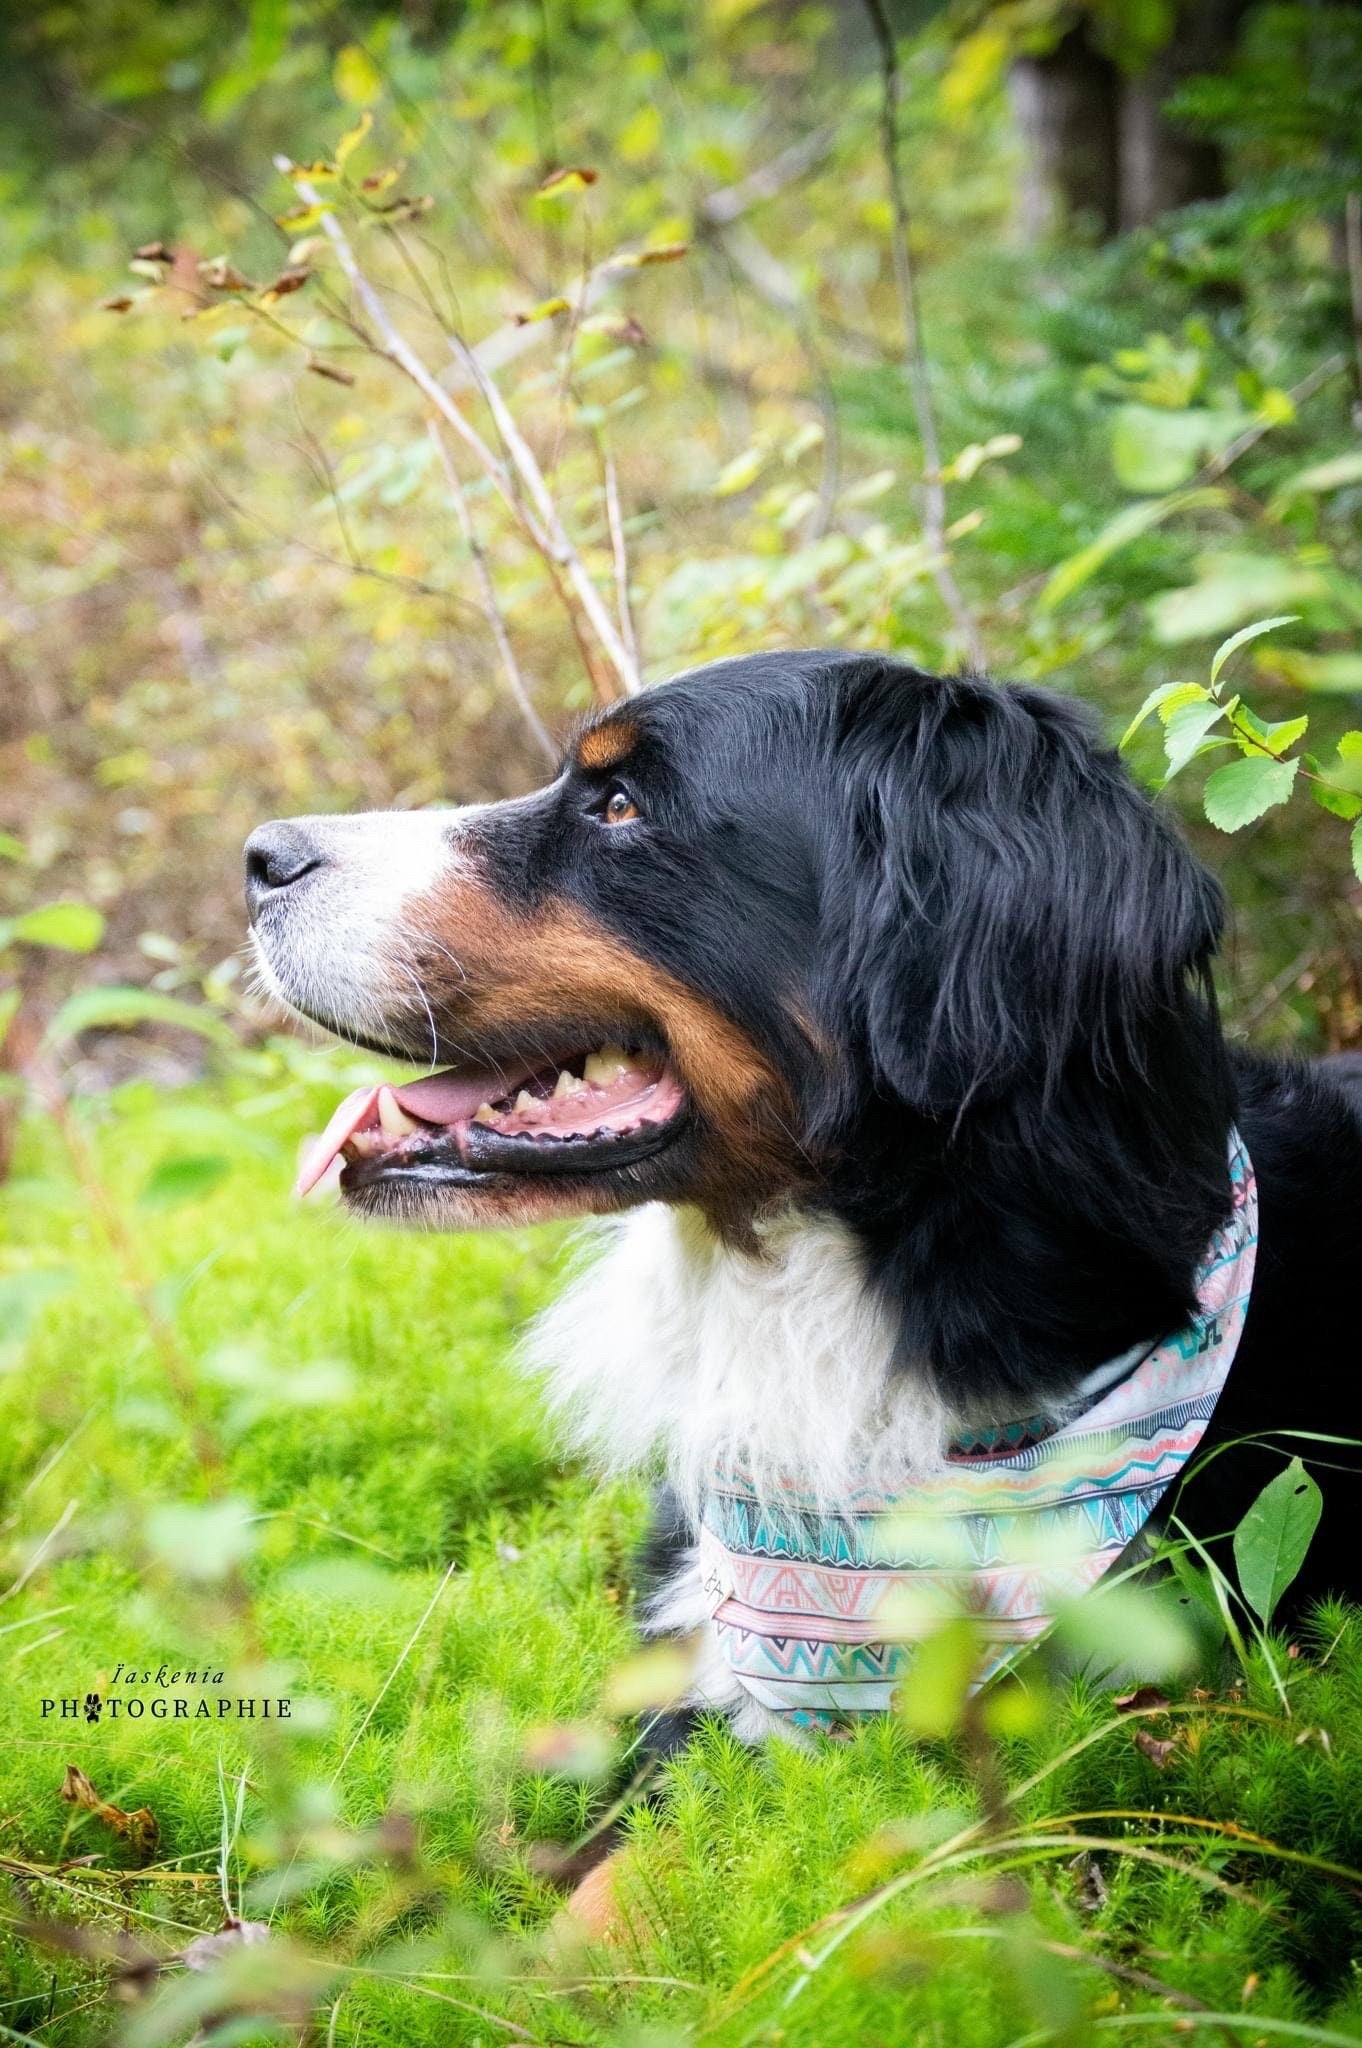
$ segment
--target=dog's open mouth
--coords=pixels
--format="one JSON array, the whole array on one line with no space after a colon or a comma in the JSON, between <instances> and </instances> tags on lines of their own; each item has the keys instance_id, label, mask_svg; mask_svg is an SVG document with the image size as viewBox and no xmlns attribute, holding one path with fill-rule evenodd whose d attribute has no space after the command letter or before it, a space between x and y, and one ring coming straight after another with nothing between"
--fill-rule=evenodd
<instances>
[{"instance_id":1,"label":"dog's open mouth","mask_svg":"<svg viewBox=\"0 0 1362 2048\"><path fill-rule=\"evenodd\" d=\"M451 1069L412 1082L360 1088L345 1099L303 1157L296 1188L299 1196L339 1185L346 1195L391 1182L465 1184L489 1175L546 1175L602 1172L633 1164L668 1145L686 1116L687 1094L665 1058L655 1052L609 1044L553 1060L481 1070Z\"/></svg>"}]
</instances>

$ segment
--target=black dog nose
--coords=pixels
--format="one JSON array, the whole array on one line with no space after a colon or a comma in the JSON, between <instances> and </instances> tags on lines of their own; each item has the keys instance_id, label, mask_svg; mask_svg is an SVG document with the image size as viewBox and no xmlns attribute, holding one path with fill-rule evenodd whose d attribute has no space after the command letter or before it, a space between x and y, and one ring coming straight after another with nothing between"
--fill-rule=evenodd
<instances>
[{"instance_id":1,"label":"black dog nose","mask_svg":"<svg viewBox=\"0 0 1362 2048\"><path fill-rule=\"evenodd\" d=\"M274 821L258 828L247 841L244 850L246 901L253 920L267 896L287 888L323 864L323 856L317 844L302 827L292 821Z\"/></svg>"}]
</instances>

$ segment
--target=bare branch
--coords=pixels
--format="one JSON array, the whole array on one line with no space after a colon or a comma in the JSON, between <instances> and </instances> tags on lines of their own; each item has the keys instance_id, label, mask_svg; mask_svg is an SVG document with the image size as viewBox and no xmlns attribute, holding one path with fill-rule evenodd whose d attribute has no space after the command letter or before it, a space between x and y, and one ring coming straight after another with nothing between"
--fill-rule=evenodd
<instances>
[{"instance_id":1,"label":"bare branch","mask_svg":"<svg viewBox=\"0 0 1362 2048\"><path fill-rule=\"evenodd\" d=\"M437 420L430 418L426 427L445 477L482 596L482 607L500 657L507 683L531 735L552 766L557 766L558 752L533 703L518 662L482 546L478 540L464 487Z\"/></svg>"},{"instance_id":2,"label":"bare branch","mask_svg":"<svg viewBox=\"0 0 1362 2048\"><path fill-rule=\"evenodd\" d=\"M602 440L601 447L605 505L615 570L616 596L621 631L636 671L642 672L638 638L630 600L628 558L615 465L608 448Z\"/></svg>"},{"instance_id":3,"label":"bare branch","mask_svg":"<svg viewBox=\"0 0 1362 2048\"><path fill-rule=\"evenodd\" d=\"M950 566L946 533L946 506L940 446L927 363L923 348L920 311L909 245L909 221L900 162L898 111L902 85L895 40L883 0L863 0L879 48L882 82L880 118L881 147L891 200L893 261L904 332L904 358L924 461L923 500L924 531L933 555L933 577L970 664L979 671L987 665L976 621Z\"/></svg>"},{"instance_id":4,"label":"bare branch","mask_svg":"<svg viewBox=\"0 0 1362 2048\"><path fill-rule=\"evenodd\" d=\"M394 323L381 296L362 269L332 203L323 199L310 180L293 174L301 199L318 210L319 221L350 283L391 360L401 368L471 452L545 559L561 567L626 695L639 688L637 672L604 603L564 528L540 467L497 387L458 334L445 334L453 354L468 372L491 411L513 467L529 493L534 512L515 494L508 471Z\"/></svg>"},{"instance_id":5,"label":"bare branch","mask_svg":"<svg viewBox=\"0 0 1362 2048\"><path fill-rule=\"evenodd\" d=\"M796 182L831 153L836 141L835 129L823 128L797 140L769 160L732 185L707 195L700 203L700 217L715 227L727 227L754 206L776 196L789 185Z\"/></svg>"},{"instance_id":6,"label":"bare branch","mask_svg":"<svg viewBox=\"0 0 1362 2048\"><path fill-rule=\"evenodd\" d=\"M500 390L461 337L451 334L445 336L456 358L468 369L488 406L515 470L529 493L547 536L545 550L566 572L579 601L626 694L635 694L641 686L636 668L597 589L563 525L537 459L524 438Z\"/></svg>"},{"instance_id":7,"label":"bare branch","mask_svg":"<svg viewBox=\"0 0 1362 2048\"><path fill-rule=\"evenodd\" d=\"M1348 193L1345 204L1345 249L1349 280L1354 349L1356 360L1356 382L1353 411L1355 425L1362 429L1362 195L1355 191Z\"/></svg>"},{"instance_id":8,"label":"bare branch","mask_svg":"<svg viewBox=\"0 0 1362 2048\"><path fill-rule=\"evenodd\" d=\"M381 298L361 268L331 203L323 201L309 179L295 178L296 188L306 203L319 209L320 225L331 242L345 274L381 340L386 353L418 387L460 439L470 448L517 520L525 524L529 516L516 497L504 466L439 384L392 321ZM540 548L547 545L545 537L532 528L531 537Z\"/></svg>"},{"instance_id":9,"label":"bare branch","mask_svg":"<svg viewBox=\"0 0 1362 2048\"><path fill-rule=\"evenodd\" d=\"M1194 489L1215 481L1224 475L1235 462L1271 430L1276 421L1260 417L1216 455L1210 458L1191 480L1187 488ZM1335 353L1322 362L1286 394L1293 408L1298 408L1335 376L1346 368L1346 357L1341 353Z\"/></svg>"}]
</instances>

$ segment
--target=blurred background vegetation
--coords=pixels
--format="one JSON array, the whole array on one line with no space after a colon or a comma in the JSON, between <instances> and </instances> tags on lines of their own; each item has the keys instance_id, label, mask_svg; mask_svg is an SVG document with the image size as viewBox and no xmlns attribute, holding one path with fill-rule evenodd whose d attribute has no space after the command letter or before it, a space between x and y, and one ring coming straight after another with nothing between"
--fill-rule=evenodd
<instances>
[{"instance_id":1,"label":"blurred background vegetation","mask_svg":"<svg viewBox=\"0 0 1362 2048\"><path fill-rule=\"evenodd\" d=\"M1231 2040L1358 2038L1362 1636L1342 1613L1287 1648L1246 1608L1227 1623L1235 1661L1177 1699L1032 1677L972 1720L955 1657L940 1717L806 1754L749 1755L715 1728L670 1775L664 1815L635 1811L632 1933L606 1958L553 1948L554 1881L629 1772L608 1722L676 1681L630 1664L629 1566L642 1497L562 1466L507 1352L553 1281L553 1232L453 1244L363 1236L285 1206L292 1146L360 1073L346 1056L278 1035L242 987L239 844L277 813L490 798L526 788L581 708L716 654L797 643L883 648L934 668L971 662L1090 698L1116 737L1151 690L1205 676L1216 643L1272 613L1290 620L1235 653L1234 688L1331 771L1229 838L1201 817L1198 758L1170 791L1237 910L1222 977L1231 1029L1305 1052L1362 1040L1362 892L1348 854L1362 687L1362 7L1221 0L677 1L68 0L0 18L0 417L0 1559L0 2037L30 2041L308 2040L995 2044L1210 2026ZM41 1724L39 1694L107 1692L119 1660L181 1662L197 1643L246 1691L293 1690L294 1732ZM1230 1609L1195 1573L1182 1593L1223 1634ZM1151 781L1165 768L1152 719L1131 750ZM1105 1630L1140 1646L1126 1609Z\"/></svg>"},{"instance_id":2,"label":"blurred background vegetation","mask_svg":"<svg viewBox=\"0 0 1362 2048\"><path fill-rule=\"evenodd\" d=\"M538 553L463 447L432 442L429 403L380 352L318 220L275 160L327 168L343 135L350 241L399 325L483 440L498 440L477 365L507 394L583 565L614 614L622 550L644 676L747 647L811 642L887 648L933 667L970 659L1092 698L1117 727L1152 686L1201 672L1218 638L1268 611L1298 618L1245 657L1252 700L1274 719L1308 707L1325 742L1348 725L1362 691L1359 394L1362 9L1217 0L956 0L948 7L529 0L486 6L90 1L9 11L0 32L3 481L0 613L0 912L77 898L107 919L105 947L81 977L227 995L241 934L235 851L251 824L280 812L499 796L539 776L544 757L511 695L444 462L452 456L525 686L553 733L619 676L583 643ZM1200 829L1240 911L1227 973L1235 1025L1304 1048L1352 1043L1360 1030L1358 897L1338 827L1302 801L1234 843ZM899 185L939 449L926 453L911 381L883 138L882 32L895 35ZM71 972L56 947L10 950L25 996L9 1047L18 1065ZM935 459L950 567L943 575L923 485Z\"/></svg>"}]
</instances>

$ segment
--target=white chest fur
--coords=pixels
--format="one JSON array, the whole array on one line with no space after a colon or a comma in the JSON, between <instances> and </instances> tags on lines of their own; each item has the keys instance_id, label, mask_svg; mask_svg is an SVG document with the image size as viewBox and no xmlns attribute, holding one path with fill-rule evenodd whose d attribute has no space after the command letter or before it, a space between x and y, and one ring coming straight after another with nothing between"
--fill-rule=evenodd
<instances>
[{"instance_id":1,"label":"white chest fur","mask_svg":"<svg viewBox=\"0 0 1362 2048\"><path fill-rule=\"evenodd\" d=\"M723 1247L696 1213L651 1204L610 1225L589 1247L588 1263L532 1331L529 1362L545 1375L551 1403L571 1443L608 1472L654 1466L670 1478L696 1528L706 1484L717 1460L741 1463L763 1488L794 1472L831 1507L856 1483L940 1464L951 1418L923 1376L891 1372L893 1341L889 1318L870 1293L853 1238L836 1222L791 1215L764 1227L761 1258ZM739 1739L755 1740L783 1724L753 1700L736 1679L707 1624L710 1612L693 1547L650 1604L646 1625L654 1633L693 1635L698 1651L690 1701L728 1713Z\"/></svg>"},{"instance_id":2,"label":"white chest fur","mask_svg":"<svg viewBox=\"0 0 1362 2048\"><path fill-rule=\"evenodd\" d=\"M764 1226L761 1258L722 1246L695 1211L648 1205L605 1229L601 1248L531 1333L529 1351L571 1442L608 1471L660 1465L694 1517L716 1457L748 1466L761 1487L791 1472L833 1505L856 1483L874 1479L879 1465L899 1475L939 1464L949 1417L924 1377L891 1370L893 1339L889 1318L869 1291L854 1239L836 1221L789 1214Z\"/></svg>"}]
</instances>

